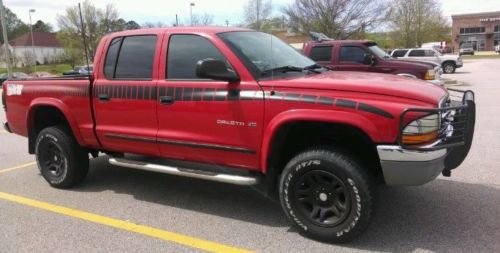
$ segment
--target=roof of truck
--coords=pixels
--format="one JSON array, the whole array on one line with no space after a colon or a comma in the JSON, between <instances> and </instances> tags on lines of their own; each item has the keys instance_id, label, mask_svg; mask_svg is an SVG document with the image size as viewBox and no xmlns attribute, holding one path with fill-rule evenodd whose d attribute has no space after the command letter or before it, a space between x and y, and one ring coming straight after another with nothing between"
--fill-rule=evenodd
<instances>
[{"instance_id":1,"label":"roof of truck","mask_svg":"<svg viewBox=\"0 0 500 253\"><path fill-rule=\"evenodd\" d=\"M157 28L147 28L143 29L129 30L112 33L114 35L128 35L139 34L156 33L160 33L168 31L174 31L180 33L219 33L223 32L246 31L254 31L254 30L243 28L233 27L211 26L203 26L201 27L179 27Z\"/></svg>"}]
</instances>

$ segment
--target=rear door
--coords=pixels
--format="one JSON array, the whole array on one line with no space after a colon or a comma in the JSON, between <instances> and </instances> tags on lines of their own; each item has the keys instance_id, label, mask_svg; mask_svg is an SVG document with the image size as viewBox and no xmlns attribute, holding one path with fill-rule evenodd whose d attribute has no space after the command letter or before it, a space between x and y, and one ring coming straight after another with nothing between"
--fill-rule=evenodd
<instances>
[{"instance_id":1,"label":"rear door","mask_svg":"<svg viewBox=\"0 0 500 253\"><path fill-rule=\"evenodd\" d=\"M333 67L333 60L332 62L333 56L333 45L314 45L311 49L309 54L309 58L310 58L321 65L329 67Z\"/></svg>"},{"instance_id":2,"label":"rear door","mask_svg":"<svg viewBox=\"0 0 500 253\"><path fill-rule=\"evenodd\" d=\"M96 124L96 133L105 150L154 155L160 154L156 143L156 137L158 126L156 109L157 81L158 72L156 67L159 58L155 52L160 44L160 37L159 34L139 35L111 38L102 69L97 70L98 76L94 85L95 100L94 104Z\"/></svg>"},{"instance_id":3,"label":"rear door","mask_svg":"<svg viewBox=\"0 0 500 253\"><path fill-rule=\"evenodd\" d=\"M161 66L166 66L159 82L159 94L162 101L158 101L158 119L159 125L158 144L163 157L253 169L259 168L259 158L262 135L262 125L264 109L263 92L236 57L221 41L202 34L166 34L164 49L168 48L162 57L165 62ZM218 59L226 62L227 67L234 70L241 78L241 82L229 84L229 82L201 79L196 76L196 66L199 61L207 58Z\"/></svg>"}]
</instances>

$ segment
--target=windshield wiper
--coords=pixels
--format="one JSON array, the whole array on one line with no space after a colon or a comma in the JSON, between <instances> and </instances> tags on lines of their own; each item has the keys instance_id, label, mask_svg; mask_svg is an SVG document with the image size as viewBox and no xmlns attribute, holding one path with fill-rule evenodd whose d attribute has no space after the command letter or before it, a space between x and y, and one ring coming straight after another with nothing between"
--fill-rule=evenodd
<instances>
[{"instance_id":1,"label":"windshield wiper","mask_svg":"<svg viewBox=\"0 0 500 253\"><path fill-rule=\"evenodd\" d=\"M270 69L267 69L261 72L261 75L266 75L272 72L279 72L283 73L290 72L297 72L310 71L316 73L322 73L319 71L315 69L322 68L324 68L323 67L317 64L312 64L314 65L307 66L303 68L289 65L278 67Z\"/></svg>"},{"instance_id":2,"label":"windshield wiper","mask_svg":"<svg viewBox=\"0 0 500 253\"><path fill-rule=\"evenodd\" d=\"M262 71L261 74L262 75L266 75L272 72L280 72L284 73L289 72L301 72L305 69L298 67L289 65L285 65L287 66L284 66L268 69Z\"/></svg>"},{"instance_id":3,"label":"windshield wiper","mask_svg":"<svg viewBox=\"0 0 500 253\"><path fill-rule=\"evenodd\" d=\"M303 70L307 70L315 73L320 73L322 72L317 69L323 69L323 66L320 65L316 63L311 65L310 65L303 68Z\"/></svg>"}]
</instances>

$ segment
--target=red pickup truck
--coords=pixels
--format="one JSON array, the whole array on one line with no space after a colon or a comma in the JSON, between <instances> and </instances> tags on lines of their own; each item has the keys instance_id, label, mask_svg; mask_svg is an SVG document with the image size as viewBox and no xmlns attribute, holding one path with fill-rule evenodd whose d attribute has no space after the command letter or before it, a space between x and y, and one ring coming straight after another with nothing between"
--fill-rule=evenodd
<instances>
[{"instance_id":1,"label":"red pickup truck","mask_svg":"<svg viewBox=\"0 0 500 253\"><path fill-rule=\"evenodd\" d=\"M425 80L438 85L443 85L441 78L441 74L442 70L440 65L430 62L415 61L395 59L383 50L373 41L361 40L337 40L328 39L324 40L315 40L305 43L303 47L303 53L310 58L322 65L333 70L371 72L392 74Z\"/></svg>"},{"instance_id":2,"label":"red pickup truck","mask_svg":"<svg viewBox=\"0 0 500 253\"><path fill-rule=\"evenodd\" d=\"M470 148L474 131L475 113L474 94L470 91L451 91L423 81L385 74L331 71L321 67L272 35L239 28L205 28L136 29L110 34L102 38L95 55L93 75L42 79L5 81L2 96L8 122L4 124L6 131L29 137L28 152L35 154L41 174L53 187L68 188L81 183L88 172L89 154L96 158L100 151L109 155L109 162L113 165L241 185L251 185L267 194L278 198L291 223L307 236L323 241L342 242L353 238L366 228L371 217L376 195L374 189L377 184L402 185L419 185L430 181L442 173L447 176L464 161Z\"/></svg>"}]
</instances>

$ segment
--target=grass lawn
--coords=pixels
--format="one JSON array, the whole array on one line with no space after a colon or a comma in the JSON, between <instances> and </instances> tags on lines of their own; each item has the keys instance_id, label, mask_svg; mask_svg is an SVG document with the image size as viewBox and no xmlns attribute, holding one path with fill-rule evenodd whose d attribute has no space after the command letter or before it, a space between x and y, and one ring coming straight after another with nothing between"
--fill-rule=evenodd
<instances>
[{"instance_id":1,"label":"grass lawn","mask_svg":"<svg viewBox=\"0 0 500 253\"><path fill-rule=\"evenodd\" d=\"M59 64L55 65L42 65L36 66L36 71L39 72L48 72L52 74L56 74L60 75L64 72L66 72L72 70L71 66L68 64ZM23 72L28 74L34 72L36 72L35 71L34 67L30 66L29 67L13 68L13 72ZM6 73L8 69L4 68L0 68L0 73Z\"/></svg>"},{"instance_id":2,"label":"grass lawn","mask_svg":"<svg viewBox=\"0 0 500 253\"><path fill-rule=\"evenodd\" d=\"M465 60L482 59L500 59L500 54L497 54L493 55L476 55L472 56L468 55L464 55L461 57Z\"/></svg>"}]
</instances>

